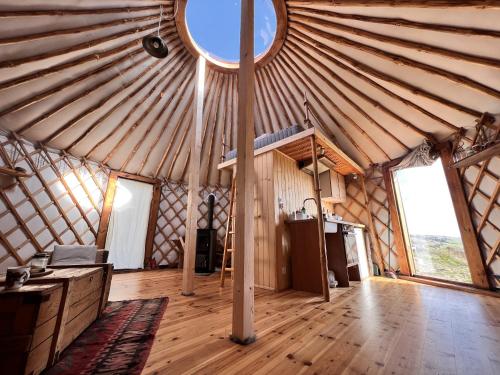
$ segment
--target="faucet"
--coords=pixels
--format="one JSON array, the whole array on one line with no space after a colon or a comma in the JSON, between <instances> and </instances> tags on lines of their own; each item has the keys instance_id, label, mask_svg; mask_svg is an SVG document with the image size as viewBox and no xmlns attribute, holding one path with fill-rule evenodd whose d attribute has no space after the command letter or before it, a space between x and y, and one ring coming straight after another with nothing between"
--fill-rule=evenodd
<instances>
[{"instance_id":1,"label":"faucet","mask_svg":"<svg viewBox=\"0 0 500 375\"><path fill-rule=\"evenodd\" d=\"M303 204L302 210L305 211L305 203L310 200L314 201L316 205L316 207L318 207L316 199L317 198L311 197L309 198L304 199Z\"/></svg>"}]
</instances>

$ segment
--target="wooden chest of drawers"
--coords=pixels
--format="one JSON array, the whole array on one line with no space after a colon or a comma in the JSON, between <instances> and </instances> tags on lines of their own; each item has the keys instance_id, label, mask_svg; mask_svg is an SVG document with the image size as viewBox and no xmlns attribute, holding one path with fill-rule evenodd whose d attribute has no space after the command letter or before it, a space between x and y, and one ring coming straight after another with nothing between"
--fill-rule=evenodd
<instances>
[{"instance_id":1,"label":"wooden chest of drawers","mask_svg":"<svg viewBox=\"0 0 500 375\"><path fill-rule=\"evenodd\" d=\"M11 291L0 291L0 354L1 372L7 374L39 374L50 362L50 356L57 340L58 324L58 318L62 310L63 285L59 283L47 283L42 285L27 285L19 290Z\"/></svg>"}]
</instances>

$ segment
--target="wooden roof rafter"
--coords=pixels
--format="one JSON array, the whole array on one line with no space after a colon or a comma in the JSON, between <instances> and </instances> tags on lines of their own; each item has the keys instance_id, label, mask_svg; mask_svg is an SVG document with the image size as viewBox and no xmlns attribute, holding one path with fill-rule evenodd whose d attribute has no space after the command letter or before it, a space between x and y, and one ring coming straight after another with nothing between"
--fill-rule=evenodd
<instances>
[{"instance_id":1,"label":"wooden roof rafter","mask_svg":"<svg viewBox=\"0 0 500 375\"><path fill-rule=\"evenodd\" d=\"M470 122L486 110L495 114L495 102L500 96L497 80L485 80L486 73L498 70L499 60L488 48L500 35L487 21L500 10L497 1L433 1L304 1L288 0L283 2L287 11L287 30L277 54L257 68L255 90L255 129L258 135L276 131L303 120L303 91L309 91L314 124L342 146L365 167L404 154L424 137L443 139L459 129L470 127ZM152 126L149 121L141 121L134 132L142 142L132 159L118 144L134 118L142 113L157 112L166 100L155 102L148 90L160 82L158 76L179 68L181 53L189 53L172 20L162 24L162 32L174 59L167 66L160 62L144 75L144 68L157 62L143 51L140 44L143 36L156 30L159 5L164 5L165 14L173 11L174 1L143 0L139 2L125 2L122 9L105 0L98 7L88 4L75 4L75 0L57 0L50 5L0 7L0 16L7 26L33 19L33 27L27 32L13 30L3 34L0 43L8 54L0 58L0 73L6 73L0 83L0 95L7 99L0 107L0 126L20 133L28 139L64 149L69 153L124 167L129 172L181 179L186 175L187 152L185 138L190 105L189 96L178 101L181 108L168 107L163 118L175 123ZM227 175L216 169L223 143L235 145L237 78L235 74L218 70L220 82L207 83L207 93L219 89L220 97L214 98L204 148L208 157L203 175L204 183L229 183ZM175 92L181 80L171 80L160 83L167 93ZM472 47L450 43L462 36L468 41L479 41ZM66 36L68 41L58 46L52 42ZM121 149L110 159L105 156L112 149ZM457 15L469 11L466 24ZM427 83L434 76L440 85L431 86ZM131 86L126 85L142 74L141 80ZM135 105L142 99L150 109ZM418 80L404 75L413 70ZM42 28L37 22L49 23L51 28ZM25 93L28 83L37 89ZM80 22L83 17L94 17L87 23ZM21 46L26 47L23 54L15 51ZM436 38L432 41L426 37L429 32ZM216 69L208 66L208 76ZM443 15L436 23L435 15ZM141 91L134 91L147 82Z\"/></svg>"}]
</instances>

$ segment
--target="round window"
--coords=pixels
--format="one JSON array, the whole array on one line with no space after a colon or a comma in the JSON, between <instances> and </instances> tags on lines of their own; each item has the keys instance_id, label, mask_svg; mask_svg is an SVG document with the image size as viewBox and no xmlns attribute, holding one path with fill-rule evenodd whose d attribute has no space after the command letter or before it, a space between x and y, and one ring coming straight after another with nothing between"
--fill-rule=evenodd
<instances>
[{"instance_id":1,"label":"round window","mask_svg":"<svg viewBox=\"0 0 500 375\"><path fill-rule=\"evenodd\" d=\"M239 59L241 4L241 0L188 0L186 8L186 25L192 41L194 45L198 50L212 61L223 63L237 64ZM271 47L276 36L277 22L276 11L272 0L255 0L254 47L256 58L265 55Z\"/></svg>"}]
</instances>

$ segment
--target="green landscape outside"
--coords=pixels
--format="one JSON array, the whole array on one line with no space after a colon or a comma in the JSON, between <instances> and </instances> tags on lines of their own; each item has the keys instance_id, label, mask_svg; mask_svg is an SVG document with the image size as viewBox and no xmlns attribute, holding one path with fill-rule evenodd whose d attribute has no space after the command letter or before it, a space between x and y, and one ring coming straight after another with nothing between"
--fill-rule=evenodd
<instances>
[{"instance_id":1,"label":"green landscape outside","mask_svg":"<svg viewBox=\"0 0 500 375\"><path fill-rule=\"evenodd\" d=\"M462 243L460 238L446 236L428 235L417 235L410 235L411 244L414 256L416 273L420 275L460 282L471 283L470 274Z\"/></svg>"}]
</instances>

